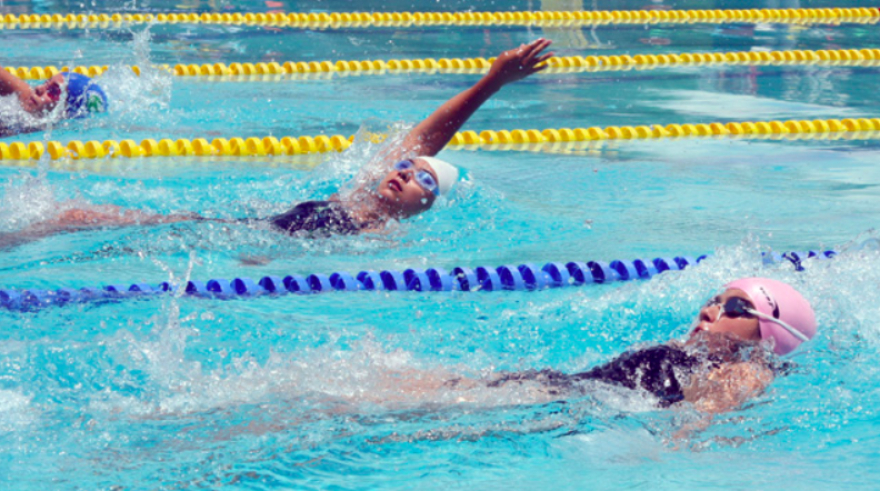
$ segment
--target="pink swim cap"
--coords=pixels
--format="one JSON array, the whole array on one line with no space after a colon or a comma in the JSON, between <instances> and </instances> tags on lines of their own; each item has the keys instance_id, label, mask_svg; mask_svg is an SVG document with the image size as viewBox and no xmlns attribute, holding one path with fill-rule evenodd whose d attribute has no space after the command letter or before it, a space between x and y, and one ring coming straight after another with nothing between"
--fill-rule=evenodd
<instances>
[{"instance_id":1,"label":"pink swim cap","mask_svg":"<svg viewBox=\"0 0 880 491\"><path fill-rule=\"evenodd\" d=\"M779 355L784 355L792 351L806 339L810 339L816 334L817 328L814 312L809 303L803 296L788 284L767 278L747 278L734 281L725 286L729 289L738 289L747 293L758 312L764 314L769 318L759 317L759 326L762 339L774 339L774 352ZM789 331L786 324L799 334L795 334Z\"/></svg>"}]
</instances>

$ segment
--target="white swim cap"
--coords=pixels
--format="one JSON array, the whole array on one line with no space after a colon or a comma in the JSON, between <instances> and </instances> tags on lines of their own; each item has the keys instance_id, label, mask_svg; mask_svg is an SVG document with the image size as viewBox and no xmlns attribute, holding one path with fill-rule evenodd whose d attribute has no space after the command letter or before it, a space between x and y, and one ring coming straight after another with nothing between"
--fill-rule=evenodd
<instances>
[{"instance_id":1,"label":"white swim cap","mask_svg":"<svg viewBox=\"0 0 880 491\"><path fill-rule=\"evenodd\" d=\"M452 188L459 178L459 172L458 168L442 160L433 157L419 156L418 158L429 164L434 171L437 177L439 194L444 196Z\"/></svg>"}]
</instances>

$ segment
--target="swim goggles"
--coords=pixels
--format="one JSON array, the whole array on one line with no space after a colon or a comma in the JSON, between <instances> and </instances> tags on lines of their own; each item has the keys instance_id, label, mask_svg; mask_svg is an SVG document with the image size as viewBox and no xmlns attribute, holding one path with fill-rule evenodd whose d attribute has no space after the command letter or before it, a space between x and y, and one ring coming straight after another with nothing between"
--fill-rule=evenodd
<instances>
[{"instance_id":1,"label":"swim goggles","mask_svg":"<svg viewBox=\"0 0 880 491\"><path fill-rule=\"evenodd\" d=\"M435 178L428 171L422 170L416 170L414 174L417 184L425 190L439 196L439 186ZM398 171L405 171L415 169L415 165L412 160L404 160L395 164L393 168Z\"/></svg>"},{"instance_id":2,"label":"swim goggles","mask_svg":"<svg viewBox=\"0 0 880 491\"><path fill-rule=\"evenodd\" d=\"M781 326L794 336L803 342L810 341L805 335L787 323L770 315L758 311L751 302L745 299L737 297L728 298L722 305L719 297L715 296L707 302L706 306L720 305L716 319L716 323L724 314L730 318L737 318L741 317L748 318L755 318L755 317L773 322Z\"/></svg>"}]
</instances>

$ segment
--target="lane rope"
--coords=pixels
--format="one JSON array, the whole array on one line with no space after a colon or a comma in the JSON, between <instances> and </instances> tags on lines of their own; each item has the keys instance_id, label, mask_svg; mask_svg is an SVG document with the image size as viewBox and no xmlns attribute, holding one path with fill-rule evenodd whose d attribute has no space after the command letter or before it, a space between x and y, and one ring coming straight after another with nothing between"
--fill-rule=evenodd
<instances>
[{"instance_id":1,"label":"lane rope","mask_svg":"<svg viewBox=\"0 0 880 491\"><path fill-rule=\"evenodd\" d=\"M880 48L865 48L863 49L719 52L619 55L599 55L556 57L547 60L548 68L538 74L545 74L645 70L684 66L734 66L738 65L797 66L858 66L871 67L880 65ZM181 64L160 64L155 67L179 77L212 77L216 80L244 77L257 77L252 80L287 80L284 75L324 74L349 75L379 75L408 73L475 74L486 73L495 58L440 58L376 60L300 61L243 63ZM100 76L109 69L107 65L60 67L51 65L28 67L4 67L12 74L26 80L43 80L65 71L71 71L92 77ZM128 67L137 75L141 75L142 67L135 65Z\"/></svg>"},{"instance_id":2,"label":"lane rope","mask_svg":"<svg viewBox=\"0 0 880 491\"><path fill-rule=\"evenodd\" d=\"M608 11L514 11L496 12L383 12L285 13L281 12L263 13L169 13L31 14L7 14L0 17L0 28L15 29L48 28L117 28L125 25L146 23L167 24L204 24L269 26L315 29L329 29L379 27L464 26L523 26L556 27L628 24L746 23L824 24L853 23L876 23L880 18L880 8L856 8L780 9L720 10L630 10Z\"/></svg>"},{"instance_id":3,"label":"lane rope","mask_svg":"<svg viewBox=\"0 0 880 491\"><path fill-rule=\"evenodd\" d=\"M491 130L457 132L447 146L471 149L475 146L486 149L515 150L518 146L538 144L693 137L764 139L874 139L880 130L880 118L848 118L844 119L830 119L713 123L594 127L582 128ZM81 159L214 156L255 157L341 152L352 144L355 136L320 135L316 136L282 137L216 138L210 141L204 138L188 139L144 139L139 143L131 139L82 142L76 139L65 144L57 141L41 142L0 142L0 162L38 160L46 156L51 160L66 159ZM386 135L374 134L371 138L380 143Z\"/></svg>"},{"instance_id":4,"label":"lane rope","mask_svg":"<svg viewBox=\"0 0 880 491\"><path fill-rule=\"evenodd\" d=\"M652 260L636 259L631 261L614 260L609 263L597 261L559 263L551 261L540 268L533 264L507 265L496 267L456 267L449 271L440 267L404 270L362 271L354 275L344 271L325 274L266 276L257 281L250 278L212 279L205 281L190 280L183 284L165 282L158 284L140 283L80 288L60 288L56 290L26 289L0 289L0 309L31 311L55 305L111 301L149 297L167 293L189 296L225 299L294 294L312 294L343 291L374 291L465 292L509 290L528 291L636 280L646 280L667 271L678 271L697 264L708 256L704 255L695 259L687 256L661 257ZM803 270L803 262L809 259L824 260L837 256L836 250L776 253L763 253L763 263L767 265L788 261L798 270Z\"/></svg>"},{"instance_id":5,"label":"lane rope","mask_svg":"<svg viewBox=\"0 0 880 491\"><path fill-rule=\"evenodd\" d=\"M45 167L46 169L61 172L84 172L124 176L133 171L143 171L148 170L162 173L176 167L186 166L190 170L197 169L207 171L223 171L231 166L240 169L280 168L310 171L325 161L326 153L293 155L274 155L268 159L263 156L217 156L182 159L150 158L134 159L114 158L92 159L79 159L65 158L43 162L39 160L0 160L0 167L30 169ZM554 154L573 154L612 158L618 154L621 140L596 140L579 142L547 142L531 144L483 145L464 145L450 148L453 151L509 151ZM847 134L846 138L871 139L880 139L880 132L860 132Z\"/></svg>"}]
</instances>

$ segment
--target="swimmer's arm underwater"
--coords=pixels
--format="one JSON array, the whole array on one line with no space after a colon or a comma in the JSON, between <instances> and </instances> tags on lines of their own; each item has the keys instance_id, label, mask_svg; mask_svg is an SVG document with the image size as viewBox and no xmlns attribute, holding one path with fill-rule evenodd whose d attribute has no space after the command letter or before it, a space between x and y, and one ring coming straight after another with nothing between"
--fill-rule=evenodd
<instances>
[{"instance_id":1,"label":"swimmer's arm underwater","mask_svg":"<svg viewBox=\"0 0 880 491\"><path fill-rule=\"evenodd\" d=\"M728 365L712 370L704 379L692 380L690 385L683 389L685 401L689 402L703 415L700 419L685 424L673 434L672 441L684 441L690 439L692 434L703 431L709 427L715 415L736 409L765 390L773 380L772 371L766 368L752 363L743 362Z\"/></svg>"},{"instance_id":2,"label":"swimmer's arm underwater","mask_svg":"<svg viewBox=\"0 0 880 491\"><path fill-rule=\"evenodd\" d=\"M55 216L31 224L19 231L0 234L0 250L16 247L61 233L69 233L81 231L141 225L152 225L201 220L199 215L192 213L177 213L165 215L127 209L114 205L92 205L73 202L58 203L60 210ZM223 221L219 219L214 221Z\"/></svg>"},{"instance_id":3,"label":"swimmer's arm underwater","mask_svg":"<svg viewBox=\"0 0 880 491\"><path fill-rule=\"evenodd\" d=\"M455 134L479 107L506 84L519 80L544 69L547 65L540 64L553 56L552 52L541 55L541 52L550 45L552 41L541 38L526 45L501 53L493 63L488 73L473 86L457 95L442 105L427 118L417 125L407 136L400 148L400 155L416 149L419 156L433 156L440 152Z\"/></svg>"},{"instance_id":4,"label":"swimmer's arm underwater","mask_svg":"<svg viewBox=\"0 0 880 491\"><path fill-rule=\"evenodd\" d=\"M692 403L696 409L709 414L715 414L729 411L737 408L766 389L773 380L773 374L771 370L763 366L747 362L727 364L713 370L704 378L694 377L689 386L683 389L685 400Z\"/></svg>"}]
</instances>

